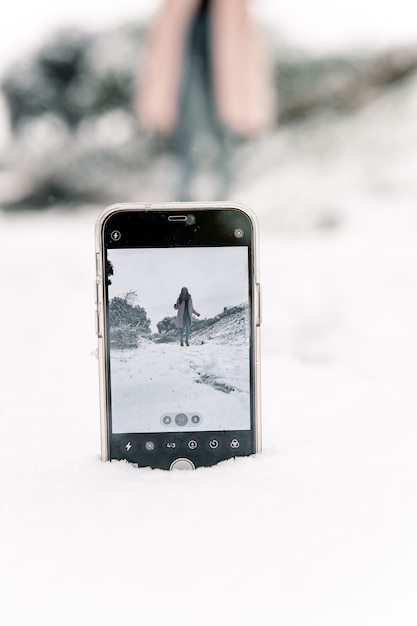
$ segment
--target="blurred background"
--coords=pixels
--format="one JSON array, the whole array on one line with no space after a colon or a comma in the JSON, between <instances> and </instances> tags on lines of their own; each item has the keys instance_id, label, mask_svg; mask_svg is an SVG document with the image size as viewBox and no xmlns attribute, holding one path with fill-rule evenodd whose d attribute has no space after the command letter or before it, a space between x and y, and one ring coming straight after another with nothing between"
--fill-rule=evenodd
<instances>
[{"instance_id":1,"label":"blurred background","mask_svg":"<svg viewBox=\"0 0 417 626\"><path fill-rule=\"evenodd\" d=\"M56 206L69 208L132 199L149 200L231 198L251 203L267 222L283 228L334 227L358 200L375 201L376 187L385 202L389 193L396 202L417 189L412 163L414 158L417 46L414 5L408 0L354 1L340 8L328 0L313 3L257 0L229 5L247 5L252 24L245 24L238 10L235 17L220 14L215 2L182 2L183 11L172 11L172 2L121 0L116 6L105 0L98 11L95 2L75 2L64 8L43 0L35 7L26 1L22 8L5 10L0 48L0 205L4 210L41 209ZM223 45L231 22L235 54Z\"/></svg>"}]
</instances>

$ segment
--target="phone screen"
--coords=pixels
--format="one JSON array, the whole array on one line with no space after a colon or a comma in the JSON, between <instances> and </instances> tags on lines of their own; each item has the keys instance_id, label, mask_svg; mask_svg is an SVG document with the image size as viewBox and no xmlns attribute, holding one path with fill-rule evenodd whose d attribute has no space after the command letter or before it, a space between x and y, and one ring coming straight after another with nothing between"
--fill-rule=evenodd
<instances>
[{"instance_id":1,"label":"phone screen","mask_svg":"<svg viewBox=\"0 0 417 626\"><path fill-rule=\"evenodd\" d=\"M250 390L248 268L248 249L240 247L214 247L110 250L108 256L113 273L109 287L108 317L110 340L110 360L112 433L142 433L193 430L250 430Z\"/></svg>"},{"instance_id":2,"label":"phone screen","mask_svg":"<svg viewBox=\"0 0 417 626\"><path fill-rule=\"evenodd\" d=\"M214 463L221 449L224 457L253 452L253 417L252 272L251 226L248 219L235 211L226 216L219 210L215 220L213 212L195 212L195 224L172 222L168 218L177 214L137 212L129 217L121 214L106 226L105 245L106 350L107 356L108 422L112 458L135 458L140 464L164 466L163 455L176 454L191 457L196 465Z\"/></svg>"}]
</instances>

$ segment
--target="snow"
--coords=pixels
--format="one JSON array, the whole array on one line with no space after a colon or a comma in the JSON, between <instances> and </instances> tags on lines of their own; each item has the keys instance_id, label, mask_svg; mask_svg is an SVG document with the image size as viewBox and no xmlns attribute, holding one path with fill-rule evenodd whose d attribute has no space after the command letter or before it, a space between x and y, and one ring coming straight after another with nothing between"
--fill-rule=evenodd
<instances>
[{"instance_id":1,"label":"snow","mask_svg":"<svg viewBox=\"0 0 417 626\"><path fill-rule=\"evenodd\" d=\"M190 418L186 430L246 430L250 428L250 414L248 345L244 346L224 341L212 341L196 344L191 330L190 345L188 349L177 344L156 344L149 340L143 340L137 349L111 352L111 360L113 433L181 431L185 429L175 425L174 417L178 412L185 413L190 417L193 413L201 415L199 425L193 425ZM170 415L173 420L168 429L161 418ZM216 386L226 388L229 392L216 390ZM204 405L204 416L199 412Z\"/></svg>"},{"instance_id":2,"label":"snow","mask_svg":"<svg viewBox=\"0 0 417 626\"><path fill-rule=\"evenodd\" d=\"M376 212L364 206L363 216L335 234L262 232L263 324L263 453L255 457L226 462L214 468L175 473L133 468L124 462L100 463L97 381L93 319L93 225L97 209L74 214L2 215L2 343L1 532L1 616L4 624L109 624L115 621L155 624L230 624L242 619L262 624L412 624L415 588L416 466L416 372L415 211L400 206ZM322 289L314 292L309 283L312 278Z\"/></svg>"},{"instance_id":3,"label":"snow","mask_svg":"<svg viewBox=\"0 0 417 626\"><path fill-rule=\"evenodd\" d=\"M123 462L102 463L99 459L98 381L94 329L94 222L101 207L89 206L72 213L63 208L41 213L0 214L2 284L1 333L0 544L0 619L3 624L83 625L117 623L227 625L245 621L263 625L308 626L394 625L414 626L417 552L416 453L417 292L416 200L414 96L407 99L403 91L393 125L386 113L396 101L388 98L365 110L343 130L339 124L323 126L320 133L303 128L306 144L295 134L267 140L267 152L256 151L258 171L238 199L249 200L260 219L263 299L262 347L263 452L255 457L238 459L192 472L170 472L134 468ZM277 141L283 152L268 162L279 170L274 183L265 158ZM333 228L314 228L328 207L333 217Z\"/></svg>"}]
</instances>

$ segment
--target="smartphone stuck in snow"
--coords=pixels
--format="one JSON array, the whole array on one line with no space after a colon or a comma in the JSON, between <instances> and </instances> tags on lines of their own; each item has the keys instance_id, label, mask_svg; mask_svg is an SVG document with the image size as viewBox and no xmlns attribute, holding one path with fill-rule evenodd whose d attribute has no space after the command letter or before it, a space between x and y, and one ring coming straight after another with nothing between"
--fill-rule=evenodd
<instances>
[{"instance_id":1,"label":"smartphone stuck in snow","mask_svg":"<svg viewBox=\"0 0 417 626\"><path fill-rule=\"evenodd\" d=\"M118 204L103 211L96 224L96 321L98 340L100 385L101 451L103 460L126 460L141 466L165 469L192 469L202 466L210 466L231 457L252 455L260 450L259 363L260 297L257 255L257 221L250 210L239 204L214 202L207 203Z\"/></svg>"}]
</instances>

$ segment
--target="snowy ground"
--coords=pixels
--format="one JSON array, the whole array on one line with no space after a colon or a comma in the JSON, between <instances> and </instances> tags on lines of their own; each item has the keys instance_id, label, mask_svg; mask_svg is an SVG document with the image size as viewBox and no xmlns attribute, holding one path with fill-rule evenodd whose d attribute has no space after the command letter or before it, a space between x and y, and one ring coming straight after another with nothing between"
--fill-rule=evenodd
<instances>
[{"instance_id":1,"label":"snowy ground","mask_svg":"<svg viewBox=\"0 0 417 626\"><path fill-rule=\"evenodd\" d=\"M168 429L162 418L167 415L173 418L175 414L182 412L189 414L193 412L200 415L200 422L194 426L190 421L185 430L234 430L250 428L250 415L248 346L212 341L197 345L191 332L190 348L182 347L177 343L156 344L149 340L142 340L138 348L132 350L112 351L111 361L113 433L181 431L185 429L171 422ZM199 413L204 405L204 414Z\"/></svg>"},{"instance_id":2,"label":"snowy ground","mask_svg":"<svg viewBox=\"0 0 417 626\"><path fill-rule=\"evenodd\" d=\"M417 217L413 203L384 204L379 207L363 204L341 227L330 231L262 229L263 336L263 453L254 458L226 462L217 467L176 473L134 468L123 462L99 462L99 427L93 308L93 225L97 211L12 216L0 215L2 284L1 329L1 407L0 470L1 502L0 617L2 624L84 625L116 623L206 625L249 623L292 626L414 625L417 551L416 462L417 247L415 243Z\"/></svg>"}]
</instances>

